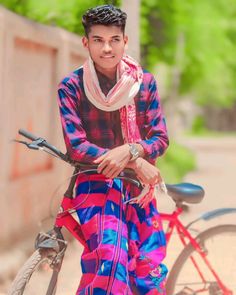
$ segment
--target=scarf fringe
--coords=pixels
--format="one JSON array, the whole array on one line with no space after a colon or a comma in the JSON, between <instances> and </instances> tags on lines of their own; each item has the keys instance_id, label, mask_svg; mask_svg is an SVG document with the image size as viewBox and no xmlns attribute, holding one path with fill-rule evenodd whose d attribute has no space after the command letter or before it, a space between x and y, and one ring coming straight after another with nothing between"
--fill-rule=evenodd
<instances>
[{"instance_id":1,"label":"scarf fringe","mask_svg":"<svg viewBox=\"0 0 236 295\"><path fill-rule=\"evenodd\" d=\"M161 183L153 186L149 185L144 186L144 187L140 194L136 197L129 200L125 202L125 204L129 203L130 204L137 204L142 208L146 207L155 197L157 199L158 192L160 192L166 194L167 194L167 189L165 184L163 180Z\"/></svg>"}]
</instances>

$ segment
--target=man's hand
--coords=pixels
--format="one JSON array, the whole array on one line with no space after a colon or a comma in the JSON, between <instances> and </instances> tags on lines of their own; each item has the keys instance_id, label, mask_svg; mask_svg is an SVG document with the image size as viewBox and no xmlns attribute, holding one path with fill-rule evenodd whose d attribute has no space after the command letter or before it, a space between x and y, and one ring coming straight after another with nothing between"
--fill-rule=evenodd
<instances>
[{"instance_id":1,"label":"man's hand","mask_svg":"<svg viewBox=\"0 0 236 295\"><path fill-rule=\"evenodd\" d=\"M99 164L97 169L98 173L102 173L104 175L108 178L113 178L117 177L120 173L126 166L129 161L131 156L129 151L130 149L128 143L123 145L115 148L109 151L105 154L101 156L93 162L96 164Z\"/></svg>"},{"instance_id":2,"label":"man's hand","mask_svg":"<svg viewBox=\"0 0 236 295\"><path fill-rule=\"evenodd\" d=\"M153 165L149 163L149 162L142 158L137 158L132 164L132 162L127 165L127 168L129 168L133 169L136 173L137 177L143 184L150 185L155 185L161 182L162 180L159 169Z\"/></svg>"}]
</instances>

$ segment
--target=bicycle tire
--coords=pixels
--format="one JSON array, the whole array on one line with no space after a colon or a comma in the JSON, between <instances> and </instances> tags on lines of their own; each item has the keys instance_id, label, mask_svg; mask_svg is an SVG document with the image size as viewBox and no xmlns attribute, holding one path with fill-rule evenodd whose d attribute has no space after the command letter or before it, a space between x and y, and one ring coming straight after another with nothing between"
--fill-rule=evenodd
<instances>
[{"instance_id":1,"label":"bicycle tire","mask_svg":"<svg viewBox=\"0 0 236 295\"><path fill-rule=\"evenodd\" d=\"M178 294L175 290L176 286L177 278L178 280L181 271L185 264L193 253L196 252L195 248L189 243L182 251L176 260L168 276L166 285L166 289L167 295L169 295ZM196 238L197 241L201 243L213 238L214 237L218 235L222 235L223 233L234 234L236 235L236 225L234 224L227 224L223 225L219 225L208 229L199 234ZM209 294L216 294L216 293L210 293L210 291L209 290ZM179 294L188 294L186 293L182 293L180 292ZM191 293L194 294L198 294L196 293ZM232 294L236 294L235 292ZM218 293L217 294L221 294L222 293Z\"/></svg>"},{"instance_id":2,"label":"bicycle tire","mask_svg":"<svg viewBox=\"0 0 236 295\"><path fill-rule=\"evenodd\" d=\"M50 249L38 249L31 255L18 272L12 284L8 293L8 295L20 295L24 294L25 288L35 270L42 262L46 262L46 260L49 265L57 253L54 250ZM56 290L56 283L51 294L55 294Z\"/></svg>"}]
</instances>

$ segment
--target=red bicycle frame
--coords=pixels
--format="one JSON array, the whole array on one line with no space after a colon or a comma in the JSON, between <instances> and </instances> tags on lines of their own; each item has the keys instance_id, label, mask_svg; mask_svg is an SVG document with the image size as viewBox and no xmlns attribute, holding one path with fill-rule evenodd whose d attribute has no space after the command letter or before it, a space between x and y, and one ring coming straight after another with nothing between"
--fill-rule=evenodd
<instances>
[{"instance_id":1,"label":"red bicycle frame","mask_svg":"<svg viewBox=\"0 0 236 295\"><path fill-rule=\"evenodd\" d=\"M165 233L167 245L168 245L171 237L175 228L176 228L177 233L184 247L188 244L186 240L188 240L199 254L216 280L217 283L224 293L224 295L231 295L233 294L223 283L212 266L207 257L207 253L204 250L199 243L196 238L194 238L188 230L182 223L179 219L178 217L183 211L184 210L180 207L176 207L176 209L170 214L164 213L160 213L160 214L162 221L166 221L168 222L167 227L167 229ZM206 278L205 280L204 275L202 272L195 259L191 256L190 258L193 264L203 283L207 283ZM206 289L202 289L198 291L201 292L206 291Z\"/></svg>"}]
</instances>

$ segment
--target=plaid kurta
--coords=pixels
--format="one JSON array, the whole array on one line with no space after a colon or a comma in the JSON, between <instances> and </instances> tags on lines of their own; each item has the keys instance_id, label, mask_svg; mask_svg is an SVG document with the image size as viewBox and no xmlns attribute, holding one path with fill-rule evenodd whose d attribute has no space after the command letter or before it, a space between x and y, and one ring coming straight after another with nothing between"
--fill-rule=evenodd
<instances>
[{"instance_id":1,"label":"plaid kurta","mask_svg":"<svg viewBox=\"0 0 236 295\"><path fill-rule=\"evenodd\" d=\"M83 69L80 68L67 77L61 82L58 90L59 96L59 105L64 136L66 145L72 159L90 163L109 149L123 144L119 119L119 111L109 112L102 111L96 108L87 98L84 91L83 82ZM139 142L143 147L148 160L153 161L164 152L168 145L168 140L165 122L161 109L159 97L155 80L153 76L148 72L144 72L143 82L141 85L139 93L136 95L135 100L137 115L137 124L140 130L141 137L143 140Z\"/></svg>"},{"instance_id":2,"label":"plaid kurta","mask_svg":"<svg viewBox=\"0 0 236 295\"><path fill-rule=\"evenodd\" d=\"M89 294L113 294L117 295L132 294L165 294L164 286L167 269L161 262L165 256L165 238L156 205L154 200L142 210L137 204L124 204L124 202L132 197L130 186L117 179L107 179L102 175L83 175L78 177L76 185L76 196L74 201L88 248L83 253L81 262L83 275L76 295ZM63 80L59 86L59 105L64 137L68 152L73 160L90 163L108 150L123 144L119 115L119 111L107 112L98 109L90 103L85 94L83 84L83 68L79 68ZM143 146L146 160L154 163L157 157L163 154L168 145L168 140L165 122L161 109L155 80L151 74L144 70L143 82L138 93L135 98L137 124L139 128L142 139L139 143ZM112 86L110 81L105 81L101 74L97 73L102 90L106 94Z\"/></svg>"}]
</instances>

